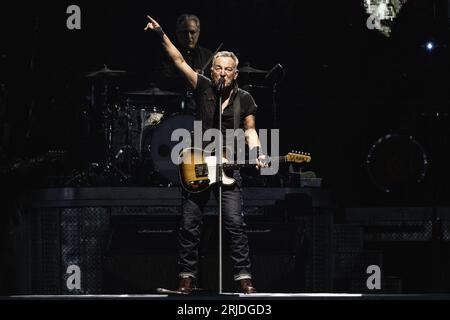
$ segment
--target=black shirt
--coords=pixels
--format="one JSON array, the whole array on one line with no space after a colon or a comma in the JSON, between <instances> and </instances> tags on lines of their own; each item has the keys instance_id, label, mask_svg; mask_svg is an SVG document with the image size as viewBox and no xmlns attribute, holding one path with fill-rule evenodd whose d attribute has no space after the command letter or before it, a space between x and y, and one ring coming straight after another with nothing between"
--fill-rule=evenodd
<instances>
[{"instance_id":1,"label":"black shirt","mask_svg":"<svg viewBox=\"0 0 450 320\"><path fill-rule=\"evenodd\" d=\"M197 86L194 92L197 105L196 119L202 121L203 132L211 128L218 128L219 116L218 95L216 90L210 79L205 76L198 74ZM248 92L239 88L236 84L235 86L228 104L224 110L222 116L222 132L226 129L234 129L234 108L236 108L236 102L238 98L240 102L240 111L239 128L244 128L244 120L247 116L256 114L257 107L253 98Z\"/></svg>"}]
</instances>

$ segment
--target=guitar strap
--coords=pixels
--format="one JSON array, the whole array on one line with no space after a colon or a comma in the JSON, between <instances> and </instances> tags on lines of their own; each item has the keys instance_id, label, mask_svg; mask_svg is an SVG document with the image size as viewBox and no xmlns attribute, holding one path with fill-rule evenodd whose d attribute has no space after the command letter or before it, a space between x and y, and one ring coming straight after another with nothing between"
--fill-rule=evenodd
<instances>
[{"instance_id":1,"label":"guitar strap","mask_svg":"<svg viewBox=\"0 0 450 320\"><path fill-rule=\"evenodd\" d=\"M241 105L240 101L241 95L241 91L238 87L237 89L237 93L235 98L233 102L233 114L234 126L234 130L236 130L240 128L240 123ZM234 149L233 151L235 156L235 158L238 153L238 148L239 144L237 142L237 136L235 136L234 139ZM237 159L232 159L235 160Z\"/></svg>"},{"instance_id":2,"label":"guitar strap","mask_svg":"<svg viewBox=\"0 0 450 320\"><path fill-rule=\"evenodd\" d=\"M238 87L238 91L233 103L233 107L234 115L233 113L234 121L234 130L237 130L240 126L240 115L241 111L240 98L241 95L239 94L241 93L239 88Z\"/></svg>"}]
</instances>

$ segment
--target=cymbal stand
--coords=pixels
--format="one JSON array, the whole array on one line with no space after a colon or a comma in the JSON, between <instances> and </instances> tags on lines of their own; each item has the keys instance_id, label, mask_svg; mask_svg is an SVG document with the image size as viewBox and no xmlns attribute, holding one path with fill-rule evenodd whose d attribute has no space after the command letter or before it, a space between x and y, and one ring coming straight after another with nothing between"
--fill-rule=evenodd
<instances>
[{"instance_id":1,"label":"cymbal stand","mask_svg":"<svg viewBox=\"0 0 450 320\"><path fill-rule=\"evenodd\" d=\"M132 143L132 137L130 133L130 128L137 124L133 122L134 120L130 112L129 106L127 106L125 110L124 115L126 119L125 144L119 149L115 156L115 161L123 157L126 169L129 174L125 176L127 181L131 176L133 163L132 159L139 159L139 155L137 150L135 148ZM141 119L142 124L143 119Z\"/></svg>"},{"instance_id":2,"label":"cymbal stand","mask_svg":"<svg viewBox=\"0 0 450 320\"><path fill-rule=\"evenodd\" d=\"M124 182L131 178L131 176L127 174L118 167L116 163L121 158L123 154L127 152L128 144L119 149L117 153L113 155L113 137L114 127L113 123L116 118L113 114L117 114L117 110L112 110L114 111L110 111L109 118L106 122L106 130L107 152L107 161L104 168L102 173L108 176L114 172L119 175L120 182ZM127 137L128 135L128 128L127 129ZM127 128L128 124L127 122Z\"/></svg>"},{"instance_id":3,"label":"cymbal stand","mask_svg":"<svg viewBox=\"0 0 450 320\"><path fill-rule=\"evenodd\" d=\"M278 114L276 98L277 92L277 87L283 80L285 76L285 71L281 64L276 64L267 74L265 77L265 80L273 79L272 88L272 105L273 127L277 129L278 123Z\"/></svg>"},{"instance_id":4,"label":"cymbal stand","mask_svg":"<svg viewBox=\"0 0 450 320\"><path fill-rule=\"evenodd\" d=\"M100 175L110 178L113 173L118 174L120 180L118 181L123 182L131 178L117 166L116 163L120 157L123 152L122 148L117 154L113 155L113 144L114 122L117 118L118 113L117 106L111 102L110 84L105 77L101 84L102 89L101 94L102 99L100 105L102 112L102 119L104 126L104 130L106 146L106 162Z\"/></svg>"}]
</instances>

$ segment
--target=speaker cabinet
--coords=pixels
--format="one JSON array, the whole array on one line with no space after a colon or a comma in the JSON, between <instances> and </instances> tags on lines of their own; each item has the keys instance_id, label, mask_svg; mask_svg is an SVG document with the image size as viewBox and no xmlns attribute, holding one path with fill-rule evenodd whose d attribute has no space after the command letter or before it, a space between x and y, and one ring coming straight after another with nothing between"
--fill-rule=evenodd
<instances>
[{"instance_id":1,"label":"speaker cabinet","mask_svg":"<svg viewBox=\"0 0 450 320\"><path fill-rule=\"evenodd\" d=\"M15 293L22 294L93 294L102 292L102 258L105 245L109 221L109 215L106 208L90 207L83 208L49 209L36 209L24 211L22 222L15 231L15 257L17 269L15 276Z\"/></svg>"}]
</instances>

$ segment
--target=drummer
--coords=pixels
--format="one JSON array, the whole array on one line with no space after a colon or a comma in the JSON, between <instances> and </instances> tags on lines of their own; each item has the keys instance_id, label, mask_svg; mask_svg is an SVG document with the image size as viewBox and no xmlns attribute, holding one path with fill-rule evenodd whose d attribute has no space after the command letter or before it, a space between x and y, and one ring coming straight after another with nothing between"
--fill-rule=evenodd
<instances>
[{"instance_id":1,"label":"drummer","mask_svg":"<svg viewBox=\"0 0 450 320\"><path fill-rule=\"evenodd\" d=\"M205 70L210 70L210 64L206 65L212 55L212 51L198 44L200 33L200 20L195 14L182 14L177 18L176 27L176 44L188 65L192 67L196 72L201 73ZM195 108L195 102L193 98L193 94L191 88L187 86L184 78L175 67L172 61L168 59L166 54L162 52L162 63L158 63L158 65L155 69L156 79L159 87L169 90L181 93L184 97L181 105L181 109L186 112L194 114Z\"/></svg>"}]
</instances>

